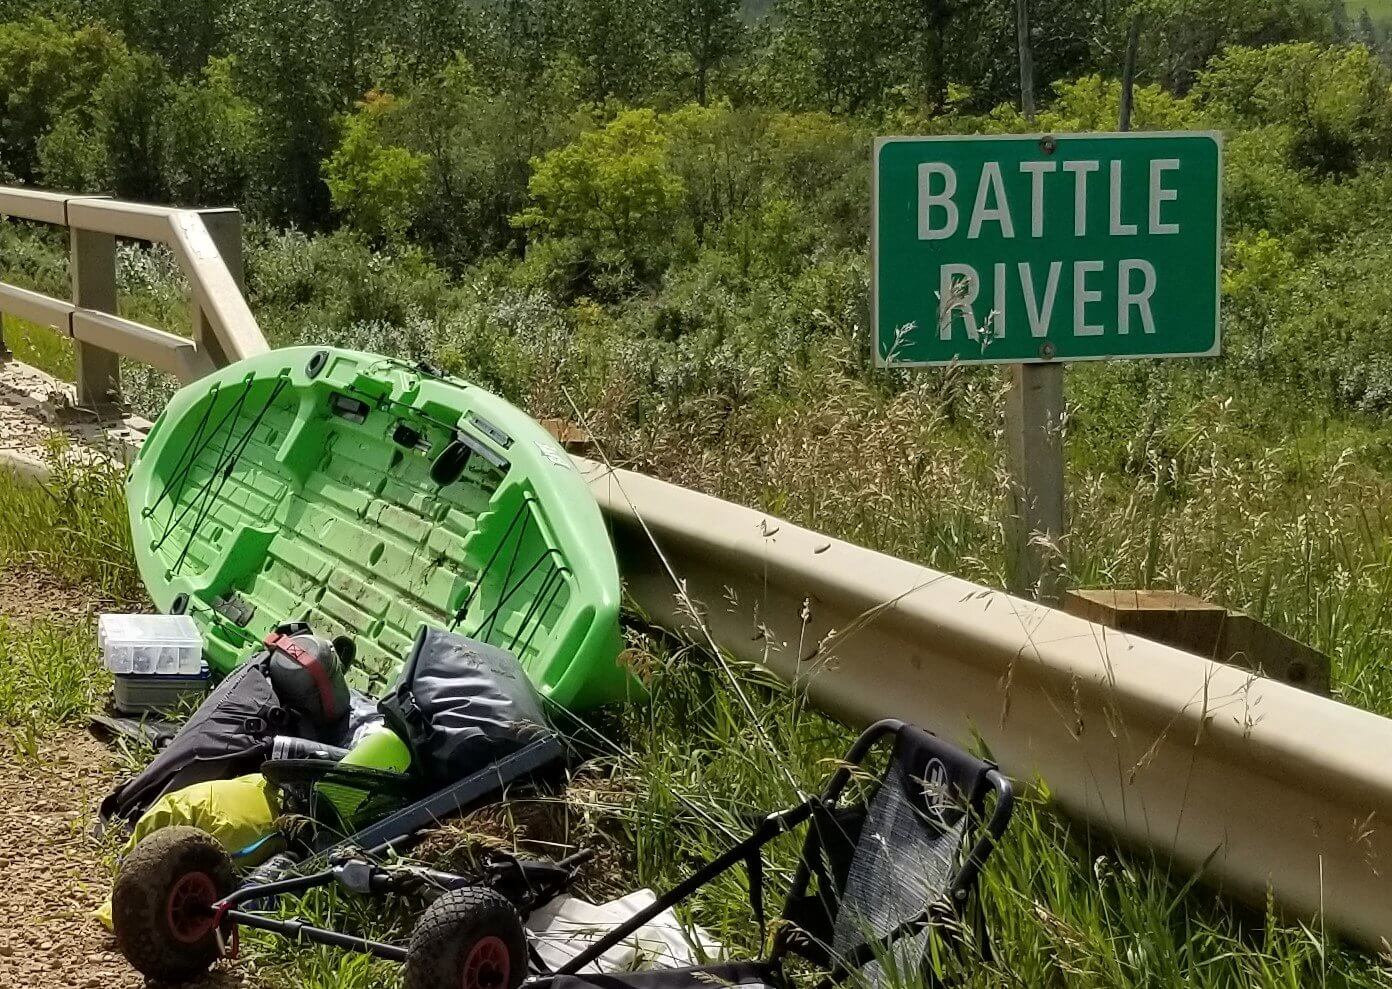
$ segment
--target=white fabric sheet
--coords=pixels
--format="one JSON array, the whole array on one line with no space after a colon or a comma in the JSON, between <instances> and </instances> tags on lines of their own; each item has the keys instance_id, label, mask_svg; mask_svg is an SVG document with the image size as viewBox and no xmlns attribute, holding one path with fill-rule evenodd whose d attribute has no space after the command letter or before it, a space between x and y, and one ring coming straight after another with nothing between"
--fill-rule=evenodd
<instances>
[{"instance_id":1,"label":"white fabric sheet","mask_svg":"<svg viewBox=\"0 0 1392 989\"><path fill-rule=\"evenodd\" d=\"M655 902L657 897L651 890L643 889L607 903L596 905L569 895L562 895L532 913L526 925L540 958L553 970L579 955L587 946ZM690 966L722 959L723 947L706 932L696 927L684 927L669 908L655 917L623 942L606 952L583 971L604 973Z\"/></svg>"}]
</instances>

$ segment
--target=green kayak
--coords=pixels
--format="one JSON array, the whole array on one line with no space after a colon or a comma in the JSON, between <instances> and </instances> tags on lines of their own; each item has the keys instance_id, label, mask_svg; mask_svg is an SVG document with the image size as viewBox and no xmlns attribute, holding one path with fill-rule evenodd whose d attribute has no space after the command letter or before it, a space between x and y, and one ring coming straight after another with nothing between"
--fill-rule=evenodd
<instances>
[{"instance_id":1,"label":"green kayak","mask_svg":"<svg viewBox=\"0 0 1392 989\"><path fill-rule=\"evenodd\" d=\"M392 683L421 623L448 628L514 652L542 693L561 706L580 709L626 697L635 683L620 665L619 576L607 529L588 487L552 436L512 405L478 387L382 356L331 348L292 348L239 362L180 390L156 422L130 470L127 493L138 567L158 608L189 612L203 631L208 662L221 673L233 668L278 622L306 619L320 635L353 637L357 646L352 685L376 696Z\"/></svg>"}]
</instances>

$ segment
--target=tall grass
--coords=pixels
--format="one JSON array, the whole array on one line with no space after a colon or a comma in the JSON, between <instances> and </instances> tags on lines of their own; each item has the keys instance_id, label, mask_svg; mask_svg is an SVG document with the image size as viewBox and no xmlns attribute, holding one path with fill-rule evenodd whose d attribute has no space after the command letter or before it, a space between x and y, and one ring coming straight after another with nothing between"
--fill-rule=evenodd
<instances>
[{"instance_id":1,"label":"tall grass","mask_svg":"<svg viewBox=\"0 0 1392 989\"><path fill-rule=\"evenodd\" d=\"M45 744L56 728L84 723L87 714L97 706L102 695L110 689L111 681L97 659L95 644L95 624L89 615L76 618L47 617L19 624L0 616L0 746L10 755L37 765L43 756Z\"/></svg>"},{"instance_id":2,"label":"tall grass","mask_svg":"<svg viewBox=\"0 0 1392 989\"><path fill-rule=\"evenodd\" d=\"M70 448L61 436L54 436L44 451L50 474L42 484L0 469L0 568L33 568L74 587L82 587L114 602L133 603L144 599L131 548L131 535L122 487L123 471L115 462Z\"/></svg>"},{"instance_id":3,"label":"tall grass","mask_svg":"<svg viewBox=\"0 0 1392 989\"><path fill-rule=\"evenodd\" d=\"M1011 830L986 869L982 892L998 959L967 974L968 985L1022 987L1069 986L1085 987L1392 986L1388 965L1342 947L1318 930L1233 906L1197 885L1192 877L1145 853L1121 852L1049 811L1047 785L1040 784L1019 806ZM824 781L853 735L807 707L799 697L750 668L738 668L743 685L755 704L756 722L700 652L665 657L655 682L651 706L631 712L626 723L627 758L639 796L626 823L637 853L637 879L663 887L683 875L693 862L712 856L746 827L749 813L789 804ZM698 896L692 916L743 953L758 951L742 871L736 870ZM774 848L772 876L785 883L795 862L797 842L784 842Z\"/></svg>"},{"instance_id":4,"label":"tall grass","mask_svg":"<svg viewBox=\"0 0 1392 989\"><path fill-rule=\"evenodd\" d=\"M1199 403L1155 433L1139 431L1105 459L1078 439L1068 468L1068 535L1054 548L1069 586L1177 589L1246 612L1331 655L1336 697L1370 710L1392 715L1392 710L1392 513L1392 482L1354 437L1334 436L1314 445L1298 433L1267 443L1250 431L1230 404L1216 398ZM682 409L652 413L636 427L610 409L589 413L615 459L688 486L759 508L845 539L996 587L1004 585L1006 539L1001 508L1006 490L1002 444L1004 384L996 376L972 374L954 383L919 382L892 394L846 379L826 381L819 398L720 409L718 426L708 426Z\"/></svg>"}]
</instances>

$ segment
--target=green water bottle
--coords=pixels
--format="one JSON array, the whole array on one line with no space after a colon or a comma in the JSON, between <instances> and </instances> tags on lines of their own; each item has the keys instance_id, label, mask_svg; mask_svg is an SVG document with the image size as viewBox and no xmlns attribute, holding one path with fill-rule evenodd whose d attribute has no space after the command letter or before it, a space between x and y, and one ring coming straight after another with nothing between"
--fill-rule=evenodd
<instances>
[{"instance_id":1,"label":"green water bottle","mask_svg":"<svg viewBox=\"0 0 1392 989\"><path fill-rule=\"evenodd\" d=\"M411 756L407 745L390 729L382 726L367 733L340 761L340 766L358 766L385 772L405 774L410 770ZM370 823L372 805L382 806L380 802L370 801L375 794L369 781L360 785L332 782L316 784L315 793L317 800L326 800L334 809L342 825L354 832Z\"/></svg>"}]
</instances>

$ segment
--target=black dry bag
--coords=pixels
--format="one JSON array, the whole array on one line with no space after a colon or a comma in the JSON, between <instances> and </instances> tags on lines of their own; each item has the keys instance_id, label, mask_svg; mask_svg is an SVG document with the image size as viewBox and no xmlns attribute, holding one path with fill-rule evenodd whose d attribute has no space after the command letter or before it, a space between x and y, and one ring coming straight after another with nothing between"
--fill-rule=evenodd
<instances>
[{"instance_id":1,"label":"black dry bag","mask_svg":"<svg viewBox=\"0 0 1392 989\"><path fill-rule=\"evenodd\" d=\"M160 796L196 783L229 778L256 771L269 753L270 740L276 735L293 734L295 716L281 705L273 691L264 657L260 662L252 661L236 669L222 681L169 743L141 773L109 794L101 803L100 814L105 822L120 819L133 824Z\"/></svg>"},{"instance_id":2,"label":"black dry bag","mask_svg":"<svg viewBox=\"0 0 1392 989\"><path fill-rule=\"evenodd\" d=\"M413 768L435 786L445 786L477 771L552 730L543 711L542 700L516 658L505 650L443 630L422 626L416 637L412 651L392 692L378 704L388 726L406 742L413 758Z\"/></svg>"}]
</instances>

